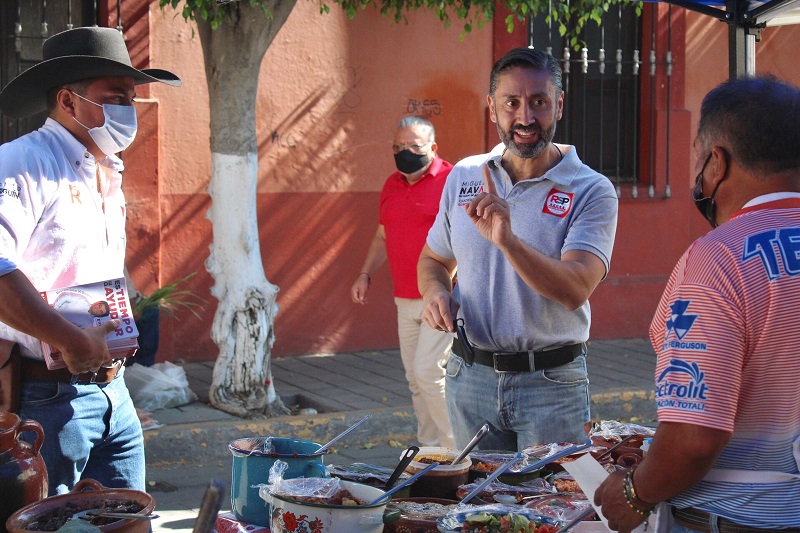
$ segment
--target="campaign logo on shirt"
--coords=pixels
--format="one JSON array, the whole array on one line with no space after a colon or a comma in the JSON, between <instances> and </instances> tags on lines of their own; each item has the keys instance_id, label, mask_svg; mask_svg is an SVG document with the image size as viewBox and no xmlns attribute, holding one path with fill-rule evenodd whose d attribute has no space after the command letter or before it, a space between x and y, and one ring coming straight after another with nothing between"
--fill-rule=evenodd
<instances>
[{"instance_id":1,"label":"campaign logo on shirt","mask_svg":"<svg viewBox=\"0 0 800 533\"><path fill-rule=\"evenodd\" d=\"M484 191L484 185L482 180L470 180L461 183L458 195L458 206L464 206L473 200L476 196Z\"/></svg>"},{"instance_id":2,"label":"campaign logo on shirt","mask_svg":"<svg viewBox=\"0 0 800 533\"><path fill-rule=\"evenodd\" d=\"M17 182L10 181L6 184L0 184L0 196L7 196L19 200L19 188Z\"/></svg>"},{"instance_id":3,"label":"campaign logo on shirt","mask_svg":"<svg viewBox=\"0 0 800 533\"><path fill-rule=\"evenodd\" d=\"M706 374L701 371L699 365L694 361L689 363L681 359L673 358L657 378L655 390L656 401L659 408L666 407L692 411L703 411L706 407L707 394L710 390L704 379Z\"/></svg>"},{"instance_id":4,"label":"campaign logo on shirt","mask_svg":"<svg viewBox=\"0 0 800 533\"><path fill-rule=\"evenodd\" d=\"M688 350L703 351L707 349L707 344L703 342L689 342L682 340L689 332L697 319L700 315L687 313L688 308L691 304L691 300L675 300L670 306L671 312L671 316L666 322L666 328L663 349L672 348L683 350ZM670 339L671 334L674 334L677 339Z\"/></svg>"},{"instance_id":5,"label":"campaign logo on shirt","mask_svg":"<svg viewBox=\"0 0 800 533\"><path fill-rule=\"evenodd\" d=\"M573 202L574 193L568 193L552 188L547 196L542 212L546 214L550 214L561 218L565 217L571 210Z\"/></svg>"}]
</instances>

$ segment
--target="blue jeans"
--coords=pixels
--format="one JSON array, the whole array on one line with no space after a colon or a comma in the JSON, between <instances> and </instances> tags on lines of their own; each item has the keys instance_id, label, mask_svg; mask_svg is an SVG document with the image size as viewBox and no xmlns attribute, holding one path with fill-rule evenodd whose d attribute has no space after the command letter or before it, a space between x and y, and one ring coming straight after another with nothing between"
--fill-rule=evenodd
<instances>
[{"instance_id":1,"label":"blue jeans","mask_svg":"<svg viewBox=\"0 0 800 533\"><path fill-rule=\"evenodd\" d=\"M40 423L44 431L44 442L40 451L47 467L50 495L68 493L80 479L91 478L110 488L127 488L145 491L145 461L142 428L123 378L124 368L120 368L116 378L108 384L71 385L67 383L44 381L25 381L22 385L20 419L31 419ZM27 431L24 437L32 442L35 435Z\"/></svg>"},{"instance_id":2,"label":"blue jeans","mask_svg":"<svg viewBox=\"0 0 800 533\"><path fill-rule=\"evenodd\" d=\"M584 442L588 438L583 425L590 420L588 380L584 353L569 364L536 372L514 373L496 373L493 368L478 364L468 368L460 357L451 352L446 368L446 398L457 447L464 447L484 423L489 422L492 430L479 442L478 448L486 450L520 450L532 445L556 442Z\"/></svg>"}]
</instances>

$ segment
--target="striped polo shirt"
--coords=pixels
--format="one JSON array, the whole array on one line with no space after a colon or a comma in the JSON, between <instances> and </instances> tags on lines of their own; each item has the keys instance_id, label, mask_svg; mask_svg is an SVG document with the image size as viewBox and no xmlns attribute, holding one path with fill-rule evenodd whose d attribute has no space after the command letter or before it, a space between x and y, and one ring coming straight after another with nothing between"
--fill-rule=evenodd
<instances>
[{"instance_id":1,"label":"striped polo shirt","mask_svg":"<svg viewBox=\"0 0 800 533\"><path fill-rule=\"evenodd\" d=\"M779 194L755 199L718 228L693 243L678 262L667 285L650 328L651 341L658 354L655 385L659 421L688 423L733 433L713 468L755 471L766 481L774 478L768 472L788 473L784 482L703 481L671 500L678 508L694 507L752 527L774 529L800 526L800 293L800 194Z\"/></svg>"}]
</instances>

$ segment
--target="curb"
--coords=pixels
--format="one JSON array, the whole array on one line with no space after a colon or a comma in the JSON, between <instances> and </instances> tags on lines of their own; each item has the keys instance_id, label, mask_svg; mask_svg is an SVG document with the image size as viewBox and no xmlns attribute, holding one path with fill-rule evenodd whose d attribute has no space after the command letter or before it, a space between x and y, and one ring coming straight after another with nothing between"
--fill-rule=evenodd
<instances>
[{"instance_id":1,"label":"curb","mask_svg":"<svg viewBox=\"0 0 800 533\"><path fill-rule=\"evenodd\" d=\"M643 425L650 425L655 426L657 422L657 416L654 390L624 390L616 392L608 392L591 395L590 403L592 418L598 420L614 420L636 422Z\"/></svg>"},{"instance_id":2,"label":"curb","mask_svg":"<svg viewBox=\"0 0 800 533\"><path fill-rule=\"evenodd\" d=\"M411 406L406 407L320 414L307 416L293 415L272 418L254 419L240 419L195 423L175 424L144 432L147 465L157 467L179 464L201 464L230 458L229 443L241 438L269 436L292 437L322 443L327 442L367 415L371 415L369 422L357 428L347 436L347 443L352 446L368 443L378 438L412 442L416 439L416 418Z\"/></svg>"}]
</instances>

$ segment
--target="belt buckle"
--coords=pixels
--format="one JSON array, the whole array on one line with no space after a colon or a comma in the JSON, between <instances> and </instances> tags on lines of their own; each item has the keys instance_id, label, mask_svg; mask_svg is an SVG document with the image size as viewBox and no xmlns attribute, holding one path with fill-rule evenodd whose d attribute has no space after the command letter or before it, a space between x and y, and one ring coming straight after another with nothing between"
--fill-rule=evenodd
<instances>
[{"instance_id":1,"label":"belt buckle","mask_svg":"<svg viewBox=\"0 0 800 533\"><path fill-rule=\"evenodd\" d=\"M513 374L520 373L520 371L514 370L502 370L498 368L498 356L511 355L517 352L493 352L492 356L493 360L493 366L496 373L503 374Z\"/></svg>"}]
</instances>

